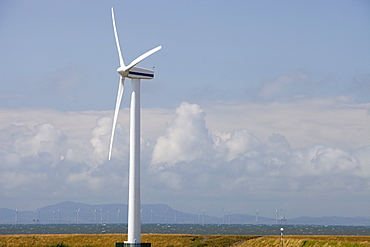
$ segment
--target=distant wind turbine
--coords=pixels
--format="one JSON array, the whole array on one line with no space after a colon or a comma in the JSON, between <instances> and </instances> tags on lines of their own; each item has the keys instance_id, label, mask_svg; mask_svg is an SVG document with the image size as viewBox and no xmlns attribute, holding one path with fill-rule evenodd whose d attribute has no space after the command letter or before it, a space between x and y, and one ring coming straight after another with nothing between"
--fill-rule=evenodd
<instances>
[{"instance_id":1,"label":"distant wind turbine","mask_svg":"<svg viewBox=\"0 0 370 247\"><path fill-rule=\"evenodd\" d=\"M228 225L230 225L231 219L231 210L229 210L229 216Z\"/></svg>"},{"instance_id":2,"label":"distant wind turbine","mask_svg":"<svg viewBox=\"0 0 370 247\"><path fill-rule=\"evenodd\" d=\"M100 209L101 213L101 224L103 224L103 211L104 210Z\"/></svg>"},{"instance_id":3,"label":"distant wind turbine","mask_svg":"<svg viewBox=\"0 0 370 247\"><path fill-rule=\"evenodd\" d=\"M94 213L94 222L96 225L97 221L97 211L95 208Z\"/></svg>"},{"instance_id":4,"label":"distant wind turbine","mask_svg":"<svg viewBox=\"0 0 370 247\"><path fill-rule=\"evenodd\" d=\"M153 223L153 212L155 211L151 210L151 223Z\"/></svg>"},{"instance_id":5,"label":"distant wind turbine","mask_svg":"<svg viewBox=\"0 0 370 247\"><path fill-rule=\"evenodd\" d=\"M60 224L60 209L57 210L58 216L58 224Z\"/></svg>"},{"instance_id":6,"label":"distant wind turbine","mask_svg":"<svg viewBox=\"0 0 370 247\"><path fill-rule=\"evenodd\" d=\"M109 224L110 218L110 211L108 209L107 216L107 224Z\"/></svg>"},{"instance_id":7,"label":"distant wind turbine","mask_svg":"<svg viewBox=\"0 0 370 247\"><path fill-rule=\"evenodd\" d=\"M79 217L80 207L77 211L76 209L76 224L79 224Z\"/></svg>"},{"instance_id":8,"label":"distant wind turbine","mask_svg":"<svg viewBox=\"0 0 370 247\"><path fill-rule=\"evenodd\" d=\"M15 226L17 224L18 220L18 210L16 207L15 214Z\"/></svg>"},{"instance_id":9,"label":"distant wind turbine","mask_svg":"<svg viewBox=\"0 0 370 247\"><path fill-rule=\"evenodd\" d=\"M278 223L278 210L276 208L276 226Z\"/></svg>"},{"instance_id":10,"label":"distant wind turbine","mask_svg":"<svg viewBox=\"0 0 370 247\"><path fill-rule=\"evenodd\" d=\"M222 214L223 224L225 224L225 211L222 207Z\"/></svg>"},{"instance_id":11,"label":"distant wind turbine","mask_svg":"<svg viewBox=\"0 0 370 247\"><path fill-rule=\"evenodd\" d=\"M120 209L118 209L117 212L117 223L119 223L120 219Z\"/></svg>"},{"instance_id":12,"label":"distant wind turbine","mask_svg":"<svg viewBox=\"0 0 370 247\"><path fill-rule=\"evenodd\" d=\"M205 221L205 210L202 210L202 225L204 225Z\"/></svg>"},{"instance_id":13,"label":"distant wind turbine","mask_svg":"<svg viewBox=\"0 0 370 247\"><path fill-rule=\"evenodd\" d=\"M128 213L128 239L125 243L128 245L132 244L138 246L141 242L140 199L140 79L152 79L154 76L154 71L152 70L136 67L137 64L149 56L161 49L161 45L147 52L135 59L127 65L125 65L121 51L116 27L113 8L112 9L112 18L114 33L119 57L120 67L116 70L120 75L119 85L116 103L113 120L108 159L111 159L114 136L119 110L124 89L124 81L126 77L131 79L131 95L130 118L130 154L129 177L129 190Z\"/></svg>"},{"instance_id":14,"label":"distant wind turbine","mask_svg":"<svg viewBox=\"0 0 370 247\"><path fill-rule=\"evenodd\" d=\"M168 206L164 212L165 214L165 224L167 224L168 216L168 212L169 208Z\"/></svg>"}]
</instances>

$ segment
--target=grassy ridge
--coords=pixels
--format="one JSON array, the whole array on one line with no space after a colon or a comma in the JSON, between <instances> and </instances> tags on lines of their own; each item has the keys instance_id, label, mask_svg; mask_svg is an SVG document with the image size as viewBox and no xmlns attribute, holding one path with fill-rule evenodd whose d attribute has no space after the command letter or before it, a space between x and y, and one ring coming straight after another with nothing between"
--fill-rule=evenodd
<instances>
[{"instance_id":1,"label":"grassy ridge","mask_svg":"<svg viewBox=\"0 0 370 247\"><path fill-rule=\"evenodd\" d=\"M280 246L280 236L250 236L240 235L236 236L232 235L197 235L175 234L142 234L142 242L147 242L152 243L152 247L173 247L177 246L190 247L203 247L207 246L218 247L230 246L243 247L247 246L252 247ZM128 236L124 234L96 234L46 235L0 235L0 247L16 247L31 246L44 247L115 247L115 242L123 242ZM346 247L363 247L370 246L370 236L284 236L284 246L289 247L298 247L302 246L309 247L337 246Z\"/></svg>"}]
</instances>

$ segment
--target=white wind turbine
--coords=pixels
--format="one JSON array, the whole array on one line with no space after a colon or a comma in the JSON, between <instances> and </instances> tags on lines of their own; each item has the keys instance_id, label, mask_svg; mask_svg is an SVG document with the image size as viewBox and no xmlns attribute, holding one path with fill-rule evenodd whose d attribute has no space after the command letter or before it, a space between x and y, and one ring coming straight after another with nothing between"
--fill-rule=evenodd
<instances>
[{"instance_id":1,"label":"white wind turbine","mask_svg":"<svg viewBox=\"0 0 370 247\"><path fill-rule=\"evenodd\" d=\"M126 77L131 79L131 86L132 90L131 94L130 117L130 154L129 177L129 190L128 213L128 240L124 243L131 244L137 244L141 243L140 200L140 79L152 79L154 76L154 71L152 70L136 67L137 64L149 56L161 49L161 45L145 53L134 60L130 64L126 66L123 59L120 47L116 28L113 7L112 10L112 17L114 33L119 57L120 65L117 71L120 75L120 79L114 116L109 151L108 159L111 160L112 148L116 124L121 101L124 89L124 81Z\"/></svg>"}]
</instances>

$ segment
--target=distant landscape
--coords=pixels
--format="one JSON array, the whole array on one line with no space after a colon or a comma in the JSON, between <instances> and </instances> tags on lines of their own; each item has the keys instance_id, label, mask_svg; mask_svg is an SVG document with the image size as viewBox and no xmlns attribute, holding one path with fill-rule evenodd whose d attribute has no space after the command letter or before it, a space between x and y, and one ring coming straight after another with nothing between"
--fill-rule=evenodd
<instances>
[{"instance_id":1,"label":"distant landscape","mask_svg":"<svg viewBox=\"0 0 370 247\"><path fill-rule=\"evenodd\" d=\"M204 213L194 214L179 211L165 204L143 204L141 218L143 224L239 224L267 224L314 225L338 225L361 226L370 226L370 217L310 217L286 218L280 218L277 223L275 218L264 217L260 214L256 223L256 215L240 214L231 214L225 213L222 217L209 216ZM43 207L33 211L17 211L13 209L0 208L0 224L116 224L127 223L127 204L109 204L93 205L66 201L58 204Z\"/></svg>"}]
</instances>

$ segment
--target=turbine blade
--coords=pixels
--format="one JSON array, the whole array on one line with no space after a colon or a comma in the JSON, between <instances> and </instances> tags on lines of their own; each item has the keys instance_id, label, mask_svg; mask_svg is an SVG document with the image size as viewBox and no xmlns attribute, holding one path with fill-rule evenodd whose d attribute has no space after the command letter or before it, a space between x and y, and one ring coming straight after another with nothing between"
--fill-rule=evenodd
<instances>
[{"instance_id":1,"label":"turbine blade","mask_svg":"<svg viewBox=\"0 0 370 247\"><path fill-rule=\"evenodd\" d=\"M120 79L118 91L116 104L113 121L112 130L111 135L109 152L108 159L109 161L111 158L112 148L114 137L116 125L117 120L120 106L122 97L124 90L124 77L121 77Z\"/></svg>"},{"instance_id":2,"label":"turbine blade","mask_svg":"<svg viewBox=\"0 0 370 247\"><path fill-rule=\"evenodd\" d=\"M119 42L118 36L116 28L114 13L113 7L111 10L112 10L112 18L114 31L116 43L117 48L119 56L120 63L120 67L125 67L124 61L122 55Z\"/></svg>"},{"instance_id":3,"label":"turbine blade","mask_svg":"<svg viewBox=\"0 0 370 247\"><path fill-rule=\"evenodd\" d=\"M149 56L156 52L162 48L162 46L159 46L145 53L134 60L125 68L125 71L128 71L129 70L137 64Z\"/></svg>"}]
</instances>

